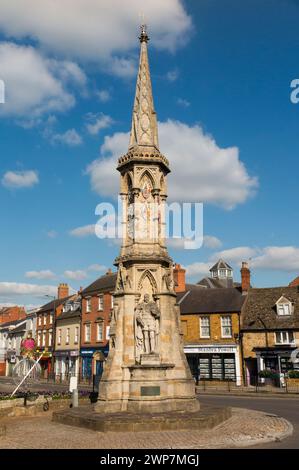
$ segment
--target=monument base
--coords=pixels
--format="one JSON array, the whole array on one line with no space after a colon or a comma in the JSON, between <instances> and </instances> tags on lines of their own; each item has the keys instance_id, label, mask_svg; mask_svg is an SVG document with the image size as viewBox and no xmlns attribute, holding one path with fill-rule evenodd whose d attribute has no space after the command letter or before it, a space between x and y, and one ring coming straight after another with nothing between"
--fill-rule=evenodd
<instances>
[{"instance_id":1,"label":"monument base","mask_svg":"<svg viewBox=\"0 0 299 470\"><path fill-rule=\"evenodd\" d=\"M110 388L106 389L107 383L103 378L101 382L98 401L95 407L95 411L99 413L117 413L121 412L146 413L159 413L175 411L182 411L195 412L200 409L200 403L196 397L194 381L187 378L175 378L171 375L175 365L170 363L155 363L158 358L156 355L145 355L140 358L146 362L142 364L135 364L122 369L129 379L120 381L114 381L112 385L108 384Z\"/></svg>"},{"instance_id":2,"label":"monument base","mask_svg":"<svg viewBox=\"0 0 299 470\"><path fill-rule=\"evenodd\" d=\"M129 432L183 430L189 429L192 430L200 430L211 429L225 421L231 417L231 408L227 407L221 407L203 406L200 412L173 412L156 414L124 413L100 414L95 412L92 405L56 412L53 413L52 421L62 424L81 427L96 431L105 432Z\"/></svg>"}]
</instances>

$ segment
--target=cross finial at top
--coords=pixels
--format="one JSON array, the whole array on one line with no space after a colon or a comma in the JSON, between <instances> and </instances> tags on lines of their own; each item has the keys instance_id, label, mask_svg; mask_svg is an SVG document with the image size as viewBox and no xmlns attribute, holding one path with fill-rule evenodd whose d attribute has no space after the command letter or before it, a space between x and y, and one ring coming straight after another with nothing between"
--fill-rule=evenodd
<instances>
[{"instance_id":1,"label":"cross finial at top","mask_svg":"<svg viewBox=\"0 0 299 470\"><path fill-rule=\"evenodd\" d=\"M149 38L148 34L147 33L147 26L145 21L145 17L144 13L140 13L140 18L141 22L140 29L141 33L139 38L140 40L140 42L148 42Z\"/></svg>"}]
</instances>

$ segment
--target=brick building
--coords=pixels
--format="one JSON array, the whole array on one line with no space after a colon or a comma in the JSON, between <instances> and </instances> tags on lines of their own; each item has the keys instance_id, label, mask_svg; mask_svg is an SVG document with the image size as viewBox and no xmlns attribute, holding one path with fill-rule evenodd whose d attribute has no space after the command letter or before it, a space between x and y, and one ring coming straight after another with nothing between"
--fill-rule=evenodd
<instances>
[{"instance_id":1,"label":"brick building","mask_svg":"<svg viewBox=\"0 0 299 470\"><path fill-rule=\"evenodd\" d=\"M297 276L294 280L290 282L289 286L292 287L299 286L299 276Z\"/></svg>"},{"instance_id":2,"label":"brick building","mask_svg":"<svg viewBox=\"0 0 299 470\"><path fill-rule=\"evenodd\" d=\"M81 315L81 295L79 294L68 299L63 303L62 312L56 319L55 349L54 353L55 357L55 374L57 378L63 380L67 378L71 375L79 375L80 338Z\"/></svg>"},{"instance_id":3,"label":"brick building","mask_svg":"<svg viewBox=\"0 0 299 470\"><path fill-rule=\"evenodd\" d=\"M36 336L37 352L43 352L43 356L40 362L43 372L43 376L47 377L50 373L54 372L54 355L53 357L54 347L55 325L56 319L62 312L64 302L69 298L69 288L67 284L61 283L58 287L58 294L56 298L41 307L37 313L36 332Z\"/></svg>"},{"instance_id":4,"label":"brick building","mask_svg":"<svg viewBox=\"0 0 299 470\"><path fill-rule=\"evenodd\" d=\"M12 322L12 321L24 319L26 317L26 313L24 307L16 306L12 306L10 307L0 307L0 325L4 323Z\"/></svg>"},{"instance_id":5,"label":"brick building","mask_svg":"<svg viewBox=\"0 0 299 470\"><path fill-rule=\"evenodd\" d=\"M113 306L113 293L115 289L117 273L112 273L110 269L105 275L101 277L81 291L82 301L81 343L80 355L81 359L81 376L86 379L90 379L94 375L101 375L103 368L103 363L108 353L109 345L109 337L110 319Z\"/></svg>"}]
</instances>

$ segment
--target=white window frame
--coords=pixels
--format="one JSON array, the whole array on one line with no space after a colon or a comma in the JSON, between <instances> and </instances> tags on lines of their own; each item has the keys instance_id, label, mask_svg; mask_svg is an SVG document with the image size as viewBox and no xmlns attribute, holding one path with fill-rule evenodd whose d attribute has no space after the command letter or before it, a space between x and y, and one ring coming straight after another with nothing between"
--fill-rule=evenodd
<instances>
[{"instance_id":1,"label":"white window frame","mask_svg":"<svg viewBox=\"0 0 299 470\"><path fill-rule=\"evenodd\" d=\"M74 343L77 344L79 343L79 328L77 325L75 328L75 336Z\"/></svg>"},{"instance_id":2,"label":"white window frame","mask_svg":"<svg viewBox=\"0 0 299 470\"><path fill-rule=\"evenodd\" d=\"M101 342L104 341L104 323L105 322L101 321L96 324L96 334L97 342ZM100 333L101 331L101 335Z\"/></svg>"},{"instance_id":3,"label":"white window frame","mask_svg":"<svg viewBox=\"0 0 299 470\"><path fill-rule=\"evenodd\" d=\"M43 330L42 335L42 346L45 347L46 345L46 330Z\"/></svg>"},{"instance_id":4,"label":"white window frame","mask_svg":"<svg viewBox=\"0 0 299 470\"><path fill-rule=\"evenodd\" d=\"M101 293L98 297L98 309L99 311L103 311L104 309L104 295L102 294Z\"/></svg>"},{"instance_id":5,"label":"white window frame","mask_svg":"<svg viewBox=\"0 0 299 470\"><path fill-rule=\"evenodd\" d=\"M51 325L52 323L53 325L53 313L50 313L49 321Z\"/></svg>"},{"instance_id":6,"label":"white window frame","mask_svg":"<svg viewBox=\"0 0 299 470\"><path fill-rule=\"evenodd\" d=\"M41 326L42 324L42 315L39 315L38 318L38 325Z\"/></svg>"},{"instance_id":7,"label":"white window frame","mask_svg":"<svg viewBox=\"0 0 299 470\"><path fill-rule=\"evenodd\" d=\"M210 338L210 317L205 315L206 316L201 316L199 320L200 324L200 338ZM204 328L208 328L209 332L209 334L207 335L203 334L203 330ZM203 324L205 320L208 320L208 325L205 325Z\"/></svg>"},{"instance_id":8,"label":"white window frame","mask_svg":"<svg viewBox=\"0 0 299 470\"><path fill-rule=\"evenodd\" d=\"M114 297L111 293L111 309L115 308L114 307Z\"/></svg>"},{"instance_id":9,"label":"white window frame","mask_svg":"<svg viewBox=\"0 0 299 470\"><path fill-rule=\"evenodd\" d=\"M232 338L233 331L232 330L232 317L229 315L223 315L225 316L221 316L221 337L224 338ZM224 328L230 328L230 334L225 334L224 332ZM229 319L229 325L225 324L225 320Z\"/></svg>"},{"instance_id":10,"label":"white window frame","mask_svg":"<svg viewBox=\"0 0 299 470\"><path fill-rule=\"evenodd\" d=\"M289 303L278 303L277 306L277 314L280 316L290 316L291 314L291 309L292 311L291 304Z\"/></svg>"},{"instance_id":11,"label":"white window frame","mask_svg":"<svg viewBox=\"0 0 299 470\"><path fill-rule=\"evenodd\" d=\"M275 334L275 344L283 345L292 344L295 342L294 334L293 331L290 331L283 330L279 331L276 331ZM284 335L286 336L286 340L285 341L283 337ZM289 338L293 337L292 338L292 339ZM279 341L278 339L279 337Z\"/></svg>"},{"instance_id":12,"label":"white window frame","mask_svg":"<svg viewBox=\"0 0 299 470\"><path fill-rule=\"evenodd\" d=\"M107 340L110 339L110 325L106 326L106 338Z\"/></svg>"},{"instance_id":13,"label":"white window frame","mask_svg":"<svg viewBox=\"0 0 299 470\"><path fill-rule=\"evenodd\" d=\"M68 326L66 329L66 345L69 345L70 341L70 329Z\"/></svg>"},{"instance_id":14,"label":"white window frame","mask_svg":"<svg viewBox=\"0 0 299 470\"><path fill-rule=\"evenodd\" d=\"M57 340L57 344L60 346L61 344L62 334L62 330L60 327L58 330Z\"/></svg>"},{"instance_id":15,"label":"white window frame","mask_svg":"<svg viewBox=\"0 0 299 470\"><path fill-rule=\"evenodd\" d=\"M43 325L46 325L47 323L47 314L44 314L43 319Z\"/></svg>"},{"instance_id":16,"label":"white window frame","mask_svg":"<svg viewBox=\"0 0 299 470\"><path fill-rule=\"evenodd\" d=\"M49 347L52 346L53 335L53 331L51 328L48 332L48 345Z\"/></svg>"},{"instance_id":17,"label":"white window frame","mask_svg":"<svg viewBox=\"0 0 299 470\"><path fill-rule=\"evenodd\" d=\"M91 324L89 323L84 325L84 334L85 342L87 343L91 342ZM88 336L87 334L88 331Z\"/></svg>"},{"instance_id":18,"label":"white window frame","mask_svg":"<svg viewBox=\"0 0 299 470\"><path fill-rule=\"evenodd\" d=\"M39 348L41 345L41 331L38 331L37 338L37 344Z\"/></svg>"},{"instance_id":19,"label":"white window frame","mask_svg":"<svg viewBox=\"0 0 299 470\"><path fill-rule=\"evenodd\" d=\"M86 313L90 313L91 311L91 297L87 297L89 298L86 298Z\"/></svg>"}]
</instances>

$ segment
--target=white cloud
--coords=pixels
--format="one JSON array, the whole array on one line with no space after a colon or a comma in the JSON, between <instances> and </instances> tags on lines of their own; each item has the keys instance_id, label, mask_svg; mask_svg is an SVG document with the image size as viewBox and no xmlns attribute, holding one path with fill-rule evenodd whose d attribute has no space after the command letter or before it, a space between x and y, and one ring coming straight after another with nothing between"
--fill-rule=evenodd
<instances>
[{"instance_id":1,"label":"white cloud","mask_svg":"<svg viewBox=\"0 0 299 470\"><path fill-rule=\"evenodd\" d=\"M268 247L265 247L259 255L252 259L250 265L255 269L265 269L285 271L290 271L299 272L299 248L292 246L272 246Z\"/></svg>"},{"instance_id":2,"label":"white cloud","mask_svg":"<svg viewBox=\"0 0 299 470\"><path fill-rule=\"evenodd\" d=\"M160 148L169 160L172 172L168 179L170 200L212 203L231 210L238 204L243 203L254 194L258 184L256 178L249 175L244 165L239 159L239 152L238 147L220 148L211 136L205 134L199 125L189 126L181 122L169 120L159 124ZM116 133L111 136L106 136L101 151L100 158L92 162L87 168L87 172L90 176L92 189L103 196L116 196L119 188L119 175L115 170L117 159L127 151L129 139L129 133Z\"/></svg>"},{"instance_id":3,"label":"white cloud","mask_svg":"<svg viewBox=\"0 0 299 470\"><path fill-rule=\"evenodd\" d=\"M82 238L89 236L95 236L95 224L91 224L89 225L83 226L72 229L69 233L70 235L75 237Z\"/></svg>"},{"instance_id":4,"label":"white cloud","mask_svg":"<svg viewBox=\"0 0 299 470\"><path fill-rule=\"evenodd\" d=\"M52 295L57 295L57 290L56 286L46 285L39 285L23 283L9 282L0 282L0 295L33 295L37 296Z\"/></svg>"},{"instance_id":5,"label":"white cloud","mask_svg":"<svg viewBox=\"0 0 299 470\"><path fill-rule=\"evenodd\" d=\"M182 98L178 98L177 100L177 104L185 108L188 108L190 106L190 102L187 100Z\"/></svg>"},{"instance_id":6,"label":"white cloud","mask_svg":"<svg viewBox=\"0 0 299 470\"><path fill-rule=\"evenodd\" d=\"M1 106L0 115L24 118L29 121L30 124L38 122L38 117L47 112L60 112L70 109L75 103L75 97L66 89L66 84L71 78L76 82L83 82L83 73L76 64L66 61L49 60L31 46L18 45L10 42L2 42L0 46L1 77L4 81L6 86L6 96L5 104ZM0 19L1 15L2 5L0 8Z\"/></svg>"},{"instance_id":7,"label":"white cloud","mask_svg":"<svg viewBox=\"0 0 299 470\"><path fill-rule=\"evenodd\" d=\"M83 141L82 138L75 129L69 129L64 133L60 134L58 133L51 135L50 139L52 143L61 143L70 146L76 146L81 145Z\"/></svg>"},{"instance_id":8,"label":"white cloud","mask_svg":"<svg viewBox=\"0 0 299 470\"><path fill-rule=\"evenodd\" d=\"M1 2L0 9L0 30L9 37L24 38L31 38L45 49L71 57L96 61L107 65L115 61L122 61L118 54L130 53L137 44L136 38L137 34L138 14L140 10L140 0L129 0L125 1L115 0L42 0L11 0L7 2ZM182 0L152 0L141 5L150 26L151 43L155 47L172 51L186 43L190 35L191 27L191 20L184 8ZM126 66L114 63L114 67L124 70Z\"/></svg>"},{"instance_id":9,"label":"white cloud","mask_svg":"<svg viewBox=\"0 0 299 470\"><path fill-rule=\"evenodd\" d=\"M108 115L101 113L100 114L88 113L86 116L87 123L86 124L86 128L88 132L92 135L96 135L102 130L109 127L113 124L113 119Z\"/></svg>"},{"instance_id":10,"label":"white cloud","mask_svg":"<svg viewBox=\"0 0 299 470\"><path fill-rule=\"evenodd\" d=\"M203 238L203 246L212 249L216 249L221 247L222 246L222 242L217 237L209 235L205 235Z\"/></svg>"},{"instance_id":11,"label":"white cloud","mask_svg":"<svg viewBox=\"0 0 299 470\"><path fill-rule=\"evenodd\" d=\"M27 171L18 171L14 172L12 171L7 171L2 178L1 182L4 187L12 189L29 188L39 183L38 172L31 170Z\"/></svg>"},{"instance_id":12,"label":"white cloud","mask_svg":"<svg viewBox=\"0 0 299 470\"><path fill-rule=\"evenodd\" d=\"M236 247L229 249L223 250L216 253L210 258L213 260L217 260L221 258L228 262L229 263L235 263L240 265L242 261L247 261L252 259L260 250L259 248L253 248L245 246L240 246L242 247Z\"/></svg>"},{"instance_id":13,"label":"white cloud","mask_svg":"<svg viewBox=\"0 0 299 470\"><path fill-rule=\"evenodd\" d=\"M208 276L209 274L209 270L211 266L209 263L200 262L196 262L189 265L183 267L186 269L186 274L191 277L196 276Z\"/></svg>"},{"instance_id":14,"label":"white cloud","mask_svg":"<svg viewBox=\"0 0 299 470\"><path fill-rule=\"evenodd\" d=\"M111 98L111 94L110 94L109 90L103 89L102 90L98 90L96 93L96 95L98 98L100 102L104 103L108 102Z\"/></svg>"},{"instance_id":15,"label":"white cloud","mask_svg":"<svg viewBox=\"0 0 299 470\"><path fill-rule=\"evenodd\" d=\"M92 264L94 265L90 265L87 269L88 271L97 272L102 272L107 271L107 267L104 265L96 264Z\"/></svg>"},{"instance_id":16,"label":"white cloud","mask_svg":"<svg viewBox=\"0 0 299 470\"><path fill-rule=\"evenodd\" d=\"M39 271L28 271L25 273L25 277L27 278L38 279L55 279L56 277L55 273L49 270L43 270Z\"/></svg>"},{"instance_id":17,"label":"white cloud","mask_svg":"<svg viewBox=\"0 0 299 470\"><path fill-rule=\"evenodd\" d=\"M73 271L69 270L67 270L64 272L64 276L69 279L74 280L76 281L85 279L87 277L87 273L83 270L77 270Z\"/></svg>"}]
</instances>

